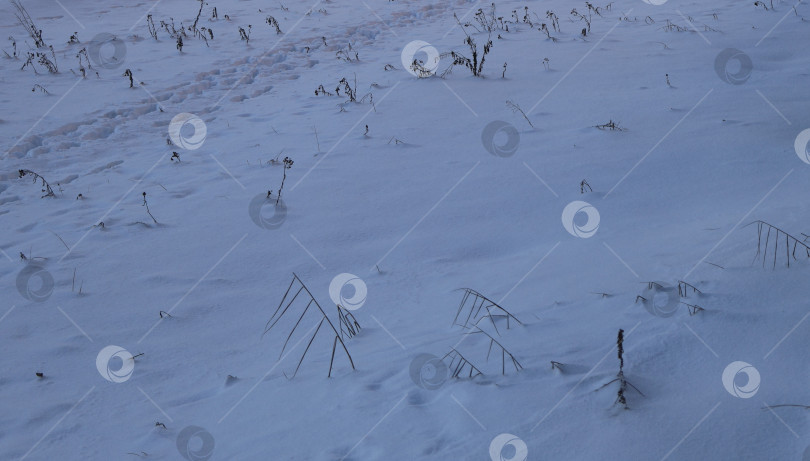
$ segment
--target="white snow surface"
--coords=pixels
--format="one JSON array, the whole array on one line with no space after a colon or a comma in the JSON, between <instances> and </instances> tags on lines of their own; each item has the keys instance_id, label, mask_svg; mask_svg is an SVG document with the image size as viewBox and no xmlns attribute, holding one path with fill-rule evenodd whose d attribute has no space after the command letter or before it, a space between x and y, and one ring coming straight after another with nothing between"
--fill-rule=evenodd
<instances>
[{"instance_id":1,"label":"white snow surface","mask_svg":"<svg viewBox=\"0 0 810 461\"><path fill-rule=\"evenodd\" d=\"M459 65L446 75L419 79L403 68L401 52L413 41L422 40L440 52L439 74L451 64L450 50L469 56L464 28L482 49L488 35L456 23L473 23L478 7L489 15L491 2L406 0L296 1L208 0L198 25L214 31L208 45L189 31L181 53L159 21L191 26L200 3L188 0L122 2L27 0L23 4L55 52L59 73L20 68L34 45L6 3L0 7L0 37L14 36L20 56L0 58L0 164L0 347L0 460L492 460L800 460L810 442L807 409L772 405L810 405L807 283L810 265L801 247L788 268L784 233L757 260L757 220L765 221L802 240L808 232L807 191L810 169L793 144L809 123L810 7L807 3L693 0L596 2L589 35L570 9L589 15L585 1L496 0L509 31L495 30L481 79ZM338 274L353 273L368 290L363 305L352 312L363 330L345 342L357 370L337 346L331 378L329 370L334 334L322 324L295 378L291 378L320 318L312 309L280 352L304 305L299 301L268 334L262 334L296 273L336 326L339 318L328 286ZM501 368L501 351L454 321L462 288L472 288L509 310L523 325L479 318L478 325L518 359L524 369ZM442 358L454 347L484 372L476 378L440 376L438 389L428 389L410 369L420 353ZM678 300L705 308L692 317L683 303L672 317L650 315L642 299L651 280L673 289L682 279L702 291ZM100 33L113 34L125 50L120 67L94 65L82 79L76 54ZM263 229L250 218L250 202L282 184L284 156L293 160L282 189L286 215L278 228ZM207 137L197 150L167 144L171 119L186 112L202 119ZM491 121L506 121L520 136L514 156L492 156L482 144L482 131ZM570 202L585 201L598 211L598 230L586 239L567 233L562 212ZM101 351L111 344L127 351L109 367L134 366L123 379L105 379L95 365ZM617 330L624 329L624 376L642 393L626 390L627 409L616 403L618 373ZM717 56L730 47L751 59L729 62L727 70L748 80L728 84L716 71ZM353 104L343 95L315 95L321 83L331 94L344 76L365 100ZM45 197L20 169L36 171L54 187L56 197ZM49 292L48 276L55 282L44 301L28 300L18 285ZM731 380L723 384L724 369L738 361L751 365ZM499 434L511 434L513 444L490 454ZM146 14L156 21L158 41L149 36ZM558 14L561 31L553 30L547 11ZM624 131L596 129L613 119ZM534 127L505 103L518 103ZM265 22L268 15L278 19L281 35ZM201 428L194 438L182 434L189 425ZM351 45L351 62L335 57ZM249 45L238 35L251 24ZM585 212L570 219L584 227ZM121 74L130 68L136 88ZM46 275L25 279L35 267ZM583 178L593 189L580 194ZM11 39L0 46L13 55ZM75 31L81 44L66 43ZM533 25L522 22L526 6Z\"/></svg>"}]
</instances>

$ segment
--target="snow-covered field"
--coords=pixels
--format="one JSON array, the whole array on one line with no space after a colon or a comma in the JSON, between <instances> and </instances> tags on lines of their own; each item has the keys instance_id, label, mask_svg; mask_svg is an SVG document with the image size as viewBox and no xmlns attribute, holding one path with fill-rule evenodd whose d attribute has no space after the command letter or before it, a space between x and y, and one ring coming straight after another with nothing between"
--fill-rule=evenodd
<instances>
[{"instance_id":1,"label":"snow-covered field","mask_svg":"<svg viewBox=\"0 0 810 461\"><path fill-rule=\"evenodd\" d=\"M0 176L0 396L0 459L7 460L637 460L810 460L810 381L807 216L810 4L782 1L617 0L609 3L550 0L488 1L367 0L303 2L212 0L202 4L191 0L121 2L23 0L46 45L40 48L17 20L13 4L0 5L0 50L2 169ZM480 78L459 62L472 56L466 33L475 43L479 61L490 38ZM340 318L363 328L349 335ZM59 68L52 74L36 52Z\"/></svg>"}]
</instances>

